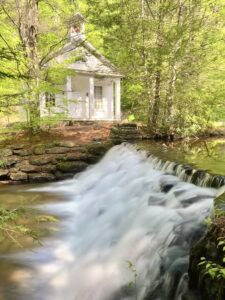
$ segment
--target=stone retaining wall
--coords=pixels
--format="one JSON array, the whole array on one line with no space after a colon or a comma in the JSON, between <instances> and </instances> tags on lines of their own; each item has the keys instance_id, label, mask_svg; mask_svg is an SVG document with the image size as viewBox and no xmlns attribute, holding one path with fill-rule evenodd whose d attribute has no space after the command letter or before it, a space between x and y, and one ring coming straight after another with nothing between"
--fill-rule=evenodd
<instances>
[{"instance_id":1,"label":"stone retaining wall","mask_svg":"<svg viewBox=\"0 0 225 300\"><path fill-rule=\"evenodd\" d=\"M33 146L26 145L14 146L10 146L0 149L0 184L38 183L58 180L62 180L67 178L71 178L77 173L86 169L89 164L96 163L105 153L111 146L109 143L93 143L86 145L76 145L75 143L68 141L58 142L50 144L41 144Z\"/></svg>"}]
</instances>

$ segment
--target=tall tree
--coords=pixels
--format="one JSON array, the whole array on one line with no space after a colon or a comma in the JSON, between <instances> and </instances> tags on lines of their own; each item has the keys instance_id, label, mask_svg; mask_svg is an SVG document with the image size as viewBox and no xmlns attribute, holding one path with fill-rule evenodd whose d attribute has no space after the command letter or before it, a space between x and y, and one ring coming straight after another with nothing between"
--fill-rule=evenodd
<instances>
[{"instance_id":1,"label":"tall tree","mask_svg":"<svg viewBox=\"0 0 225 300\"><path fill-rule=\"evenodd\" d=\"M0 34L0 40L1 50L9 55L7 60L0 65L0 70L8 66L7 73L2 83L9 84L9 78L11 79L10 83L18 87L16 92L7 91L7 86L0 96L5 104L9 99L16 98L17 103L21 103L21 99L25 99L25 103L29 116L29 128L34 131L38 129L40 124L40 95L46 92L56 89L56 85L62 83L65 78L66 70L65 65L58 65L54 59L60 54L60 50L68 42L68 33L76 11L76 6L73 2L66 0L60 0L56 2L51 0L46 1L32 0L2 0L0 3L0 18L1 26L4 30L3 34ZM8 71L14 69L12 74Z\"/></svg>"},{"instance_id":2,"label":"tall tree","mask_svg":"<svg viewBox=\"0 0 225 300\"><path fill-rule=\"evenodd\" d=\"M211 101L205 99L216 98L212 93L212 88L209 88L206 78L211 74L212 69L208 69L207 65L211 60L210 56L218 57L218 46L224 48L217 40L219 35L223 35L222 23L218 24L218 14L222 14L223 8L221 0L213 0L209 2L204 0L150 0L108 0L104 1L94 0L86 0L89 19L101 37L102 43L98 41L106 55L122 69L126 76L123 87L123 106L125 110L135 114L136 118L143 120L150 125L151 130L169 132L175 129L185 132L186 128L199 128L209 121L209 115L212 110ZM215 59L210 65L215 67L217 63ZM217 33L212 29L217 27ZM219 101L215 100L214 107Z\"/></svg>"}]
</instances>

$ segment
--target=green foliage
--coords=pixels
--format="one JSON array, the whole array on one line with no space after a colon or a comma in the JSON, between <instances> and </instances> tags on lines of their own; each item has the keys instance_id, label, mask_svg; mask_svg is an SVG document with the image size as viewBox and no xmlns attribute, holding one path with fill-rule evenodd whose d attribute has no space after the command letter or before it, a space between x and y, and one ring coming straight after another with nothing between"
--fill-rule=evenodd
<instances>
[{"instance_id":1,"label":"green foliage","mask_svg":"<svg viewBox=\"0 0 225 300\"><path fill-rule=\"evenodd\" d=\"M14 111L16 106L23 104L29 120L24 129L36 130L40 125L39 99L45 93L63 93L63 87L67 75L75 75L73 71L68 69L70 62L79 59L72 55L61 64L55 59L68 40L68 31L74 19L74 15L78 10L87 17L88 23L86 27L87 38L113 62L121 69L125 76L122 87L122 108L126 116L133 115L136 121L141 121L148 124L154 131L166 133L172 131L184 136L193 135L205 129L214 121L225 121L224 105L225 87L223 83L225 78L224 38L225 34L224 28L225 12L223 0L207 1L203 0L191 1L159 0L153 1L145 0L141 1L131 0L92 0L78 1L58 0L39 1L35 27L37 34L34 38L35 47L27 50L26 40L30 35L23 37L24 32L21 28L21 24L29 25L25 4L28 0L20 1L22 16L13 0L5 0L0 2L0 112L8 117ZM28 55L34 50L35 54L31 59Z\"/></svg>"},{"instance_id":2,"label":"green foliage","mask_svg":"<svg viewBox=\"0 0 225 300\"><path fill-rule=\"evenodd\" d=\"M212 218L211 217L207 217L204 221L204 224L208 227L210 227L213 223Z\"/></svg>"},{"instance_id":3,"label":"green foliage","mask_svg":"<svg viewBox=\"0 0 225 300\"><path fill-rule=\"evenodd\" d=\"M217 247L223 254L222 258L220 259L222 263L217 263L210 260L208 260L204 257L201 257L199 264L198 262L198 267L200 268L202 276L207 276L213 281L213 285L211 287L214 294L213 296L216 296L216 299L222 299L222 294L224 289L225 271L225 242L224 238L219 238L218 241Z\"/></svg>"},{"instance_id":4,"label":"green foliage","mask_svg":"<svg viewBox=\"0 0 225 300\"><path fill-rule=\"evenodd\" d=\"M128 121L131 122L135 121L135 116L133 114L128 116Z\"/></svg>"},{"instance_id":5,"label":"green foliage","mask_svg":"<svg viewBox=\"0 0 225 300\"><path fill-rule=\"evenodd\" d=\"M225 216L225 212L224 209L216 208L215 211L215 215L217 218L224 217Z\"/></svg>"},{"instance_id":6,"label":"green foliage","mask_svg":"<svg viewBox=\"0 0 225 300\"><path fill-rule=\"evenodd\" d=\"M134 115L136 120L140 120L146 122L152 127L163 132L174 131L184 136L194 134L204 130L213 120L224 120L224 111L223 107L225 91L224 86L224 72L225 60L222 54L225 50L224 39L224 16L225 12L223 2L219 0L207 1L201 0L188 2L171 0L161 1L109 0L104 1L96 0L86 0L84 11L88 14L92 27L89 37L96 46L101 47L102 51L122 70L126 77L123 82L122 93L122 106L127 115Z\"/></svg>"},{"instance_id":7,"label":"green foliage","mask_svg":"<svg viewBox=\"0 0 225 300\"><path fill-rule=\"evenodd\" d=\"M225 279L225 268L222 266L218 264L214 263L211 261L207 261L205 257L203 257L202 256L201 261L198 265L200 265L198 266L204 268L204 275L209 275L211 279L221 279L221 278ZM225 258L224 257L223 262L225 262Z\"/></svg>"},{"instance_id":8,"label":"green foliage","mask_svg":"<svg viewBox=\"0 0 225 300\"><path fill-rule=\"evenodd\" d=\"M7 116L13 112L18 106L22 106L27 113L28 124L22 128L32 131L38 130L40 126L40 98L45 92L62 93L62 86L65 82L67 75L74 75L73 71L67 67L71 60L75 61L78 58L70 56L70 60L59 63L56 59L62 48L68 41L69 28L70 30L76 10L76 2L66 0L52 1L34 1L28 5L28 0L20 1L16 2L12 0L5 0L0 2L0 26L1 30L0 37L0 112Z\"/></svg>"},{"instance_id":9,"label":"green foliage","mask_svg":"<svg viewBox=\"0 0 225 300\"><path fill-rule=\"evenodd\" d=\"M206 287L206 291L207 289L212 298L218 300L223 299L223 284L225 277L225 268L224 268L217 264L210 261L206 261L204 257L201 260L200 264L199 262L199 267L203 268L204 271L202 271L204 275L204 276L208 276L212 282L211 281L211 285Z\"/></svg>"}]
</instances>

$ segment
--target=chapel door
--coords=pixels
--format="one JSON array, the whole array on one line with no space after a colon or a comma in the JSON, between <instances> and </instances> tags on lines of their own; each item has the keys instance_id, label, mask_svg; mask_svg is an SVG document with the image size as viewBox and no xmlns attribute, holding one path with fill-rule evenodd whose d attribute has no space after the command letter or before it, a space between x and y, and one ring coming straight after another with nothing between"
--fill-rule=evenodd
<instances>
[{"instance_id":1,"label":"chapel door","mask_svg":"<svg viewBox=\"0 0 225 300\"><path fill-rule=\"evenodd\" d=\"M99 86L101 85L97 86L94 86L94 117L97 119L103 119L105 115L104 111L104 107L103 90L103 86Z\"/></svg>"}]
</instances>

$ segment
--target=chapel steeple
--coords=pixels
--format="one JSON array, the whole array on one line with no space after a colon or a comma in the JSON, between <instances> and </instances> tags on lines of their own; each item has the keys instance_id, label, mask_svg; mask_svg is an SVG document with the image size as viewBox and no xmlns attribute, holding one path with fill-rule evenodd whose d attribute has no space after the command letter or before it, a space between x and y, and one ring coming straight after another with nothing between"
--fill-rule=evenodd
<instances>
[{"instance_id":1,"label":"chapel steeple","mask_svg":"<svg viewBox=\"0 0 225 300\"><path fill-rule=\"evenodd\" d=\"M76 14L73 19L70 31L70 39L71 41L75 41L84 40L85 38L85 19L80 13L76 13Z\"/></svg>"}]
</instances>

